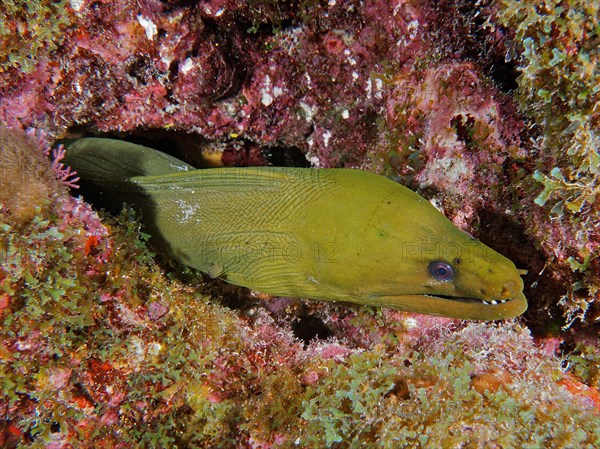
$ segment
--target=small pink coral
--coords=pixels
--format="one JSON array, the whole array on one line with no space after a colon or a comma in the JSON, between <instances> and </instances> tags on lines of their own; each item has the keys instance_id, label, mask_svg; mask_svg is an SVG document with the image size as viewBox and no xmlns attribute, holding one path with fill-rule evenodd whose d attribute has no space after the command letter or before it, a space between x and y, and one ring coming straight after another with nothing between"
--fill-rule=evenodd
<instances>
[{"instance_id":1,"label":"small pink coral","mask_svg":"<svg viewBox=\"0 0 600 449\"><path fill-rule=\"evenodd\" d=\"M156 321L164 317L168 313L169 309L165 304L158 302L151 302L148 308L148 316L151 321Z\"/></svg>"},{"instance_id":2,"label":"small pink coral","mask_svg":"<svg viewBox=\"0 0 600 449\"><path fill-rule=\"evenodd\" d=\"M338 362L343 362L352 352L351 350L345 347L338 344L333 343L323 346L320 350L321 356L327 359L332 359Z\"/></svg>"},{"instance_id":3,"label":"small pink coral","mask_svg":"<svg viewBox=\"0 0 600 449\"><path fill-rule=\"evenodd\" d=\"M63 145L60 145L51 151L52 158L52 168L56 175L58 180L63 184L67 186L76 189L80 187L76 184L80 179L75 171L71 169L71 167L66 166L61 162L64 158L66 154L66 151ZM48 148L45 152L48 156L50 152Z\"/></svg>"},{"instance_id":4,"label":"small pink coral","mask_svg":"<svg viewBox=\"0 0 600 449\"><path fill-rule=\"evenodd\" d=\"M307 372L303 377L303 380L305 384L310 385L314 385L318 382L320 377L318 373L314 371L309 371L311 372Z\"/></svg>"},{"instance_id":5,"label":"small pink coral","mask_svg":"<svg viewBox=\"0 0 600 449\"><path fill-rule=\"evenodd\" d=\"M72 369L57 369L52 371L49 380L52 385L56 390L60 390L64 388L68 383L73 371Z\"/></svg>"}]
</instances>

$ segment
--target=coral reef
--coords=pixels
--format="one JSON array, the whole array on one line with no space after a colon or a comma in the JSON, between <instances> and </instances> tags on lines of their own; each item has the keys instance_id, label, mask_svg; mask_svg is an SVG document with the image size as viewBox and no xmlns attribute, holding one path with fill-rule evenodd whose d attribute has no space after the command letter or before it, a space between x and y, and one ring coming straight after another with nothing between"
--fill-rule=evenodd
<instances>
[{"instance_id":1,"label":"coral reef","mask_svg":"<svg viewBox=\"0 0 600 449\"><path fill-rule=\"evenodd\" d=\"M599 224L600 211L598 175L600 171L600 106L600 76L597 69L600 57L598 50L600 5L578 0L566 2L544 1L526 5L517 1L501 0L499 21L513 31L515 40L522 48L517 96L522 108L541 130L536 142L536 154L534 179L543 185L543 190L535 199L535 203L543 208L530 208L534 217L528 220L529 231L537 240L553 263L579 274L568 277L563 275L564 283L571 282L562 303L569 321L578 318L594 323L600 316L600 307L596 300L600 292L600 260L597 256L600 245Z\"/></svg>"},{"instance_id":2,"label":"coral reef","mask_svg":"<svg viewBox=\"0 0 600 449\"><path fill-rule=\"evenodd\" d=\"M342 306L314 305L337 337L302 345L294 336L289 315L272 316L254 305L241 315L202 294L207 289L194 273L186 273L186 283L170 278L157 266L131 213L126 210L117 220L107 218L104 223L82 201L61 196L18 231L11 227L7 209L1 213L3 259L0 292L2 303L2 398L0 402L3 417L0 441L4 447L96 447L100 440L104 447L360 447L367 443L374 447L445 447L471 443L491 447L555 446L593 448L600 444L600 399L583 381L594 382L592 353L573 360L572 374L565 374L557 357L536 346L527 329L513 322L505 325L462 324L452 320L422 317L387 310L357 309L353 311Z\"/></svg>"},{"instance_id":3,"label":"coral reef","mask_svg":"<svg viewBox=\"0 0 600 449\"><path fill-rule=\"evenodd\" d=\"M196 4L152 1L119 3L119 7L82 1L65 6L73 27L32 16L28 26L41 31L48 22L62 31L45 30L58 44L41 46L27 76L13 62L0 79L0 118L11 127L43 130L51 137L104 133L183 153L198 164L310 164L321 167L348 166L383 172L416 189L436 203L460 227L496 245L530 272L526 280L533 322L547 321L545 310L550 310L550 321L572 323L574 318L591 325L596 321L597 247L595 185L597 126L594 38L593 6L575 6L567 11L548 6L546 13L510 2L435 2L391 4L387 2L303 2L300 7L287 2L205 2ZM530 127L511 94L521 70L516 98L525 114L537 118L539 129ZM20 14L11 14L6 6L6 29L17 27ZM506 237L498 240L481 224L503 228ZM553 51L554 33L563 50ZM523 239L529 250L523 255Z\"/></svg>"},{"instance_id":4,"label":"coral reef","mask_svg":"<svg viewBox=\"0 0 600 449\"><path fill-rule=\"evenodd\" d=\"M372 1L204 1L148 0L21 2L10 0L0 6L0 123L0 175L0 447L17 447L207 447L285 448L290 447L600 447L598 299L600 272L598 210L598 4L581 0L522 2L510 0ZM200 165L306 165L362 168L383 173L414 188L440 207L455 223L530 271L525 280L530 312L523 321L490 326L380 310L273 298L203 279L151 250L131 211L126 210L118 217L100 216L80 198L69 197L64 186L77 180L48 145L56 138L80 135L115 136L169 151Z\"/></svg>"}]
</instances>

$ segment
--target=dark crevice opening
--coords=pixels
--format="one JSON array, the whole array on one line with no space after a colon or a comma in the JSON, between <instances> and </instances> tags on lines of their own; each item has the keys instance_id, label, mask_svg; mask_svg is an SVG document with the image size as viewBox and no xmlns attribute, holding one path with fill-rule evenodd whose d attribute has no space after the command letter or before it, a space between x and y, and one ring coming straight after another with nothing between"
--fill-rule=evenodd
<instances>
[{"instance_id":1,"label":"dark crevice opening","mask_svg":"<svg viewBox=\"0 0 600 449\"><path fill-rule=\"evenodd\" d=\"M556 336L564 322L562 311L557 304L559 299L565 294L566 290L563 282L546 267L546 258L531 239L526 236L524 227L498 211L481 210L477 212L483 224L478 231L479 240L514 262L517 268L527 270L527 274L522 277L524 281L524 293L528 302L528 309L523 316L524 321L535 337Z\"/></svg>"},{"instance_id":2,"label":"dark crevice opening","mask_svg":"<svg viewBox=\"0 0 600 449\"><path fill-rule=\"evenodd\" d=\"M292 323L292 330L295 336L305 344L303 345L308 345L313 340L325 340L333 336L333 333L321 319L313 315L302 314L297 320Z\"/></svg>"}]
</instances>

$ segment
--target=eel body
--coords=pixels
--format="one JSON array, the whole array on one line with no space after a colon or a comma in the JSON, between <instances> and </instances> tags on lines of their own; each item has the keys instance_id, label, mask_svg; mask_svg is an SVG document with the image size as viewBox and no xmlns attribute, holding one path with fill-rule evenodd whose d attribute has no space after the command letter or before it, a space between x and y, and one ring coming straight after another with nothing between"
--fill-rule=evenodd
<instances>
[{"instance_id":1,"label":"eel body","mask_svg":"<svg viewBox=\"0 0 600 449\"><path fill-rule=\"evenodd\" d=\"M84 138L65 141L67 156L65 162L77 171L83 182L100 191L106 200L120 205L125 201L141 211L143 221L152 235L173 257L190 266L231 283L274 295L349 302L463 319L494 320L518 316L526 310L527 305L519 272L511 261L458 229L426 200L411 190L384 177L360 170L258 167L205 169L197 170L179 160L150 148L111 139Z\"/></svg>"}]
</instances>

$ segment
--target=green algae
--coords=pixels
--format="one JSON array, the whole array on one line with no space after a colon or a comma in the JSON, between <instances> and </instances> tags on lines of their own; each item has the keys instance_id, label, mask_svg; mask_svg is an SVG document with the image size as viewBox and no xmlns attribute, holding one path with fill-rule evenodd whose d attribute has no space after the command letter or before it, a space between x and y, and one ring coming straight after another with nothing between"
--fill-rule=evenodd
<instances>
[{"instance_id":1,"label":"green algae","mask_svg":"<svg viewBox=\"0 0 600 449\"><path fill-rule=\"evenodd\" d=\"M576 346L572 352L567 356L565 361L568 371L578 378L585 384L600 391L600 347L580 342Z\"/></svg>"},{"instance_id":2,"label":"green algae","mask_svg":"<svg viewBox=\"0 0 600 449\"><path fill-rule=\"evenodd\" d=\"M543 208L545 218L553 221L554 227L564 229L561 233L573 236L565 266L584 274L571 287L565 302L567 317L570 321L576 316L585 319L586 309L600 289L597 277L589 268L598 264L596 255L586 249L590 230L596 226L600 193L600 162L598 125L600 118L600 73L597 69L600 56L598 51L600 7L597 2L588 2L581 0L557 1L553 0L531 3L525 3L512 0L498 0L500 24L514 30L516 41L522 48L516 97L525 113L542 131L535 144L540 154L532 178L543 187L535 199L535 204ZM588 299L578 302L572 293L581 289Z\"/></svg>"},{"instance_id":3,"label":"green algae","mask_svg":"<svg viewBox=\"0 0 600 449\"><path fill-rule=\"evenodd\" d=\"M63 41L65 37L65 30L71 25L73 18L73 10L69 8L70 0L50 1L38 1L4 0L0 9L0 73L12 67L16 67L26 73L30 73L36 65L41 54L55 50Z\"/></svg>"},{"instance_id":4,"label":"green algae","mask_svg":"<svg viewBox=\"0 0 600 449\"><path fill-rule=\"evenodd\" d=\"M377 448L476 447L582 447L593 448L599 442L600 434L595 427L600 422L597 416L588 415L589 422L572 423L568 411L556 405L555 400L562 403L569 395L565 390L555 389L546 381L561 374L558 365L544 361L539 367L518 357L526 348L516 346L528 340L527 331L515 325L493 330L487 325L470 325L442 344L422 348L422 352L413 352L405 358L390 357L373 350L351 357L346 364L338 364L317 388L308 390L303 418L307 420L308 429L302 441L308 447L317 447L324 441L327 447L350 448L368 446ZM515 351L515 359L526 377L536 373L546 379L535 387L536 382L519 376L505 376L494 374L501 381L490 389L475 388L474 378L487 362L482 359L494 350L480 345L484 336L493 348L502 341ZM502 367L501 355L496 353L490 366ZM548 394L554 396L543 399Z\"/></svg>"}]
</instances>

